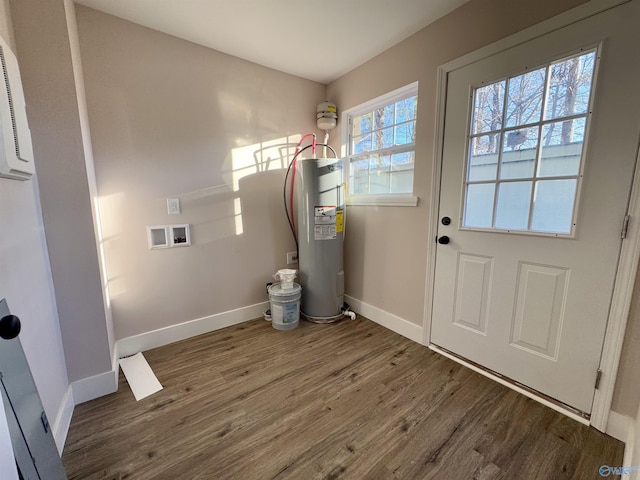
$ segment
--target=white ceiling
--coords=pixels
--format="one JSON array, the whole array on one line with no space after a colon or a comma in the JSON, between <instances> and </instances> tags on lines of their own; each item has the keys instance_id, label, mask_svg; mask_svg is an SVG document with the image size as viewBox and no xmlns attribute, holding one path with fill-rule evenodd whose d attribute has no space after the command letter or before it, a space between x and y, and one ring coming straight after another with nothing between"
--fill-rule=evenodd
<instances>
[{"instance_id":1,"label":"white ceiling","mask_svg":"<svg viewBox=\"0 0 640 480\"><path fill-rule=\"evenodd\" d=\"M157 30L272 68L326 84L334 80L458 7L469 0L76 0L76 2Z\"/></svg>"}]
</instances>

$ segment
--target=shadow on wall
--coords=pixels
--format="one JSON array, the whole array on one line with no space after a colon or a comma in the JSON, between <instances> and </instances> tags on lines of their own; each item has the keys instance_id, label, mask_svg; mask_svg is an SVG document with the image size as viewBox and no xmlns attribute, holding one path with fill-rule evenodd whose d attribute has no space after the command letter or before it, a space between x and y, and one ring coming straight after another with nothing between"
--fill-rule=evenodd
<instances>
[{"instance_id":1,"label":"shadow on wall","mask_svg":"<svg viewBox=\"0 0 640 480\"><path fill-rule=\"evenodd\" d=\"M166 198L152 199L145 214L149 225L158 225L176 223L189 223L194 247L180 253L181 255L198 250L208 251L221 241L232 247L232 252L227 251L229 256L238 255L245 258L260 255L273 259L272 263L277 261L293 242L284 212L282 194L284 177L301 135L295 135L233 148L223 162L222 177L225 183L189 192L167 195L181 199L181 216L166 215ZM127 228L122 225L119 213L128 208L124 192L101 197L97 200L102 216L102 227L99 231L100 243L100 256L105 274L103 280L105 291L109 293L108 303L127 292L127 272L131 269L144 268L145 262L134 255L127 266L109 264L104 252L114 252L125 248L144 257L147 250L146 230L140 227L125 243L124 232Z\"/></svg>"},{"instance_id":2,"label":"shadow on wall","mask_svg":"<svg viewBox=\"0 0 640 480\"><path fill-rule=\"evenodd\" d=\"M227 237L244 235L248 227L257 235L269 233L270 228L257 228L266 220L268 224L262 227L269 227L271 221L281 216L283 221L287 220L285 214L274 211L273 198L274 190L281 199L284 173L290 162L301 135L297 134L274 140L234 148L223 164L229 168L223 168L222 176L226 183L179 195L185 210L202 208L213 209L209 214L208 219L194 226L197 232L200 245L210 243ZM248 204L252 204L257 208L247 211Z\"/></svg>"}]
</instances>

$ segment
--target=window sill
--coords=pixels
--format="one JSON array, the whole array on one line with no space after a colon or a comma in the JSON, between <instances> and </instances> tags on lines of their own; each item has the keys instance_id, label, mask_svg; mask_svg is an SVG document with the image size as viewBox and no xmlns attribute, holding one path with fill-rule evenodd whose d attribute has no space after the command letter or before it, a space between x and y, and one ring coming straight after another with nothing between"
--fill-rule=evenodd
<instances>
[{"instance_id":1,"label":"window sill","mask_svg":"<svg viewBox=\"0 0 640 480\"><path fill-rule=\"evenodd\" d=\"M393 195L357 195L349 196L346 200L346 205L361 206L401 206L414 207L418 205L418 197L411 195Z\"/></svg>"}]
</instances>

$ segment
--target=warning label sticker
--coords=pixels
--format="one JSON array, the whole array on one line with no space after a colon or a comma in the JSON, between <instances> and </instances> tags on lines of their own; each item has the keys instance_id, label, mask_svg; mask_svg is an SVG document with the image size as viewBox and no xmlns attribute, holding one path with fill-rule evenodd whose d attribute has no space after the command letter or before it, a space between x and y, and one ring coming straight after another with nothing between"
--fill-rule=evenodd
<instances>
[{"instance_id":1,"label":"warning label sticker","mask_svg":"<svg viewBox=\"0 0 640 480\"><path fill-rule=\"evenodd\" d=\"M336 232L340 234L343 230L344 226L344 210L337 210L336 213Z\"/></svg>"},{"instance_id":2,"label":"warning label sticker","mask_svg":"<svg viewBox=\"0 0 640 480\"><path fill-rule=\"evenodd\" d=\"M315 206L314 211L314 240L328 240L335 239L337 234L336 215L336 206Z\"/></svg>"}]
</instances>

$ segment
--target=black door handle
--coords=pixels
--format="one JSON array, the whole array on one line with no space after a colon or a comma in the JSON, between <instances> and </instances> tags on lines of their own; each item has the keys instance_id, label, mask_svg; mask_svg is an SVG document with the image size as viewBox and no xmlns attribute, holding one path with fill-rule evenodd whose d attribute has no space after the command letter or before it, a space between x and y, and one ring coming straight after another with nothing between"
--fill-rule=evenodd
<instances>
[{"instance_id":1,"label":"black door handle","mask_svg":"<svg viewBox=\"0 0 640 480\"><path fill-rule=\"evenodd\" d=\"M21 326L20 319L14 315L10 314L5 316L0 319L0 337L6 340L12 339L18 336L21 330Z\"/></svg>"},{"instance_id":2,"label":"black door handle","mask_svg":"<svg viewBox=\"0 0 640 480\"><path fill-rule=\"evenodd\" d=\"M445 245L449 243L450 242L450 238L449 237L445 235L438 238L437 242L442 245Z\"/></svg>"}]
</instances>

